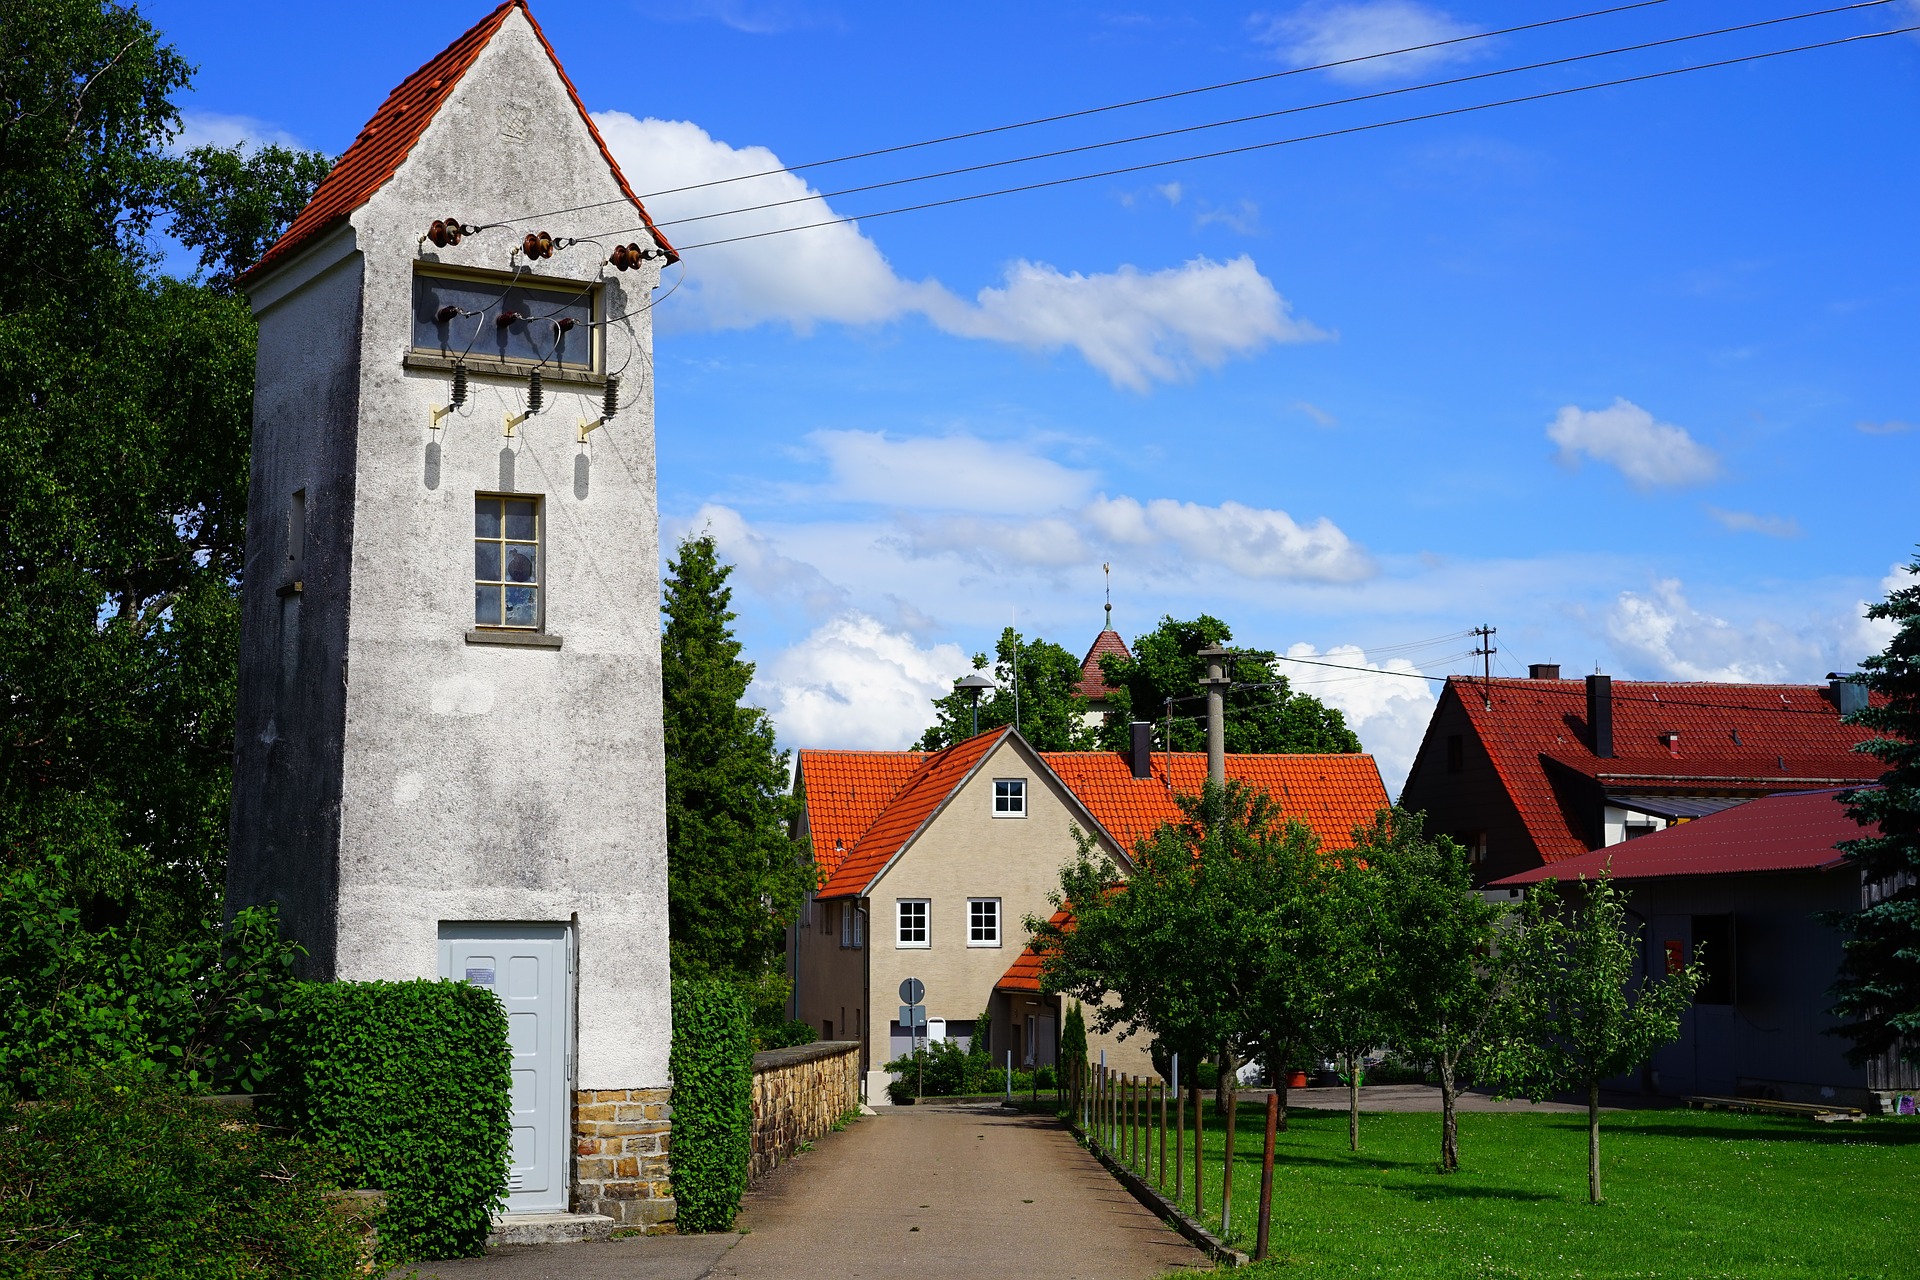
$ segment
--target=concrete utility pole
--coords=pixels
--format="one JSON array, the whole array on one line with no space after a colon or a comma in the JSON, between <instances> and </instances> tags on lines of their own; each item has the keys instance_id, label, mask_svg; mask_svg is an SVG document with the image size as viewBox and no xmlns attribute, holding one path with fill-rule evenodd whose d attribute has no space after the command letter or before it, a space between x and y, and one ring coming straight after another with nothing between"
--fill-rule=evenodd
<instances>
[{"instance_id":1,"label":"concrete utility pole","mask_svg":"<svg viewBox=\"0 0 1920 1280\"><path fill-rule=\"evenodd\" d=\"M1231 676L1225 673L1226 661L1231 655L1229 650L1213 645L1199 651L1198 655L1207 661L1207 676L1199 682L1205 690L1207 713L1207 735L1206 742L1209 782L1221 786L1225 784L1224 743L1224 693L1232 684Z\"/></svg>"}]
</instances>

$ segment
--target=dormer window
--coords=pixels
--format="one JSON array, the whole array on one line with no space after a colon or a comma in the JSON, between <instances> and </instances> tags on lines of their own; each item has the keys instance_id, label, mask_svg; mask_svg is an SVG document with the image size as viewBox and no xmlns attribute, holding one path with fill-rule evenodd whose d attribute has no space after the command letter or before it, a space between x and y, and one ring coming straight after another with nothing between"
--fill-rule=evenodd
<instances>
[{"instance_id":1,"label":"dormer window","mask_svg":"<svg viewBox=\"0 0 1920 1280\"><path fill-rule=\"evenodd\" d=\"M994 779L993 817L1026 817L1026 781L1022 779Z\"/></svg>"}]
</instances>

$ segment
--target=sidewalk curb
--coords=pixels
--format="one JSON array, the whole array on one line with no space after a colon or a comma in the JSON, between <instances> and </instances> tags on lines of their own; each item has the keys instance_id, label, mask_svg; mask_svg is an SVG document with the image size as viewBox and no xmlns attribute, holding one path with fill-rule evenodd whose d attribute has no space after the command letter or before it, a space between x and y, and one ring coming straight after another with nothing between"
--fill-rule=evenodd
<instances>
[{"instance_id":1,"label":"sidewalk curb","mask_svg":"<svg viewBox=\"0 0 1920 1280\"><path fill-rule=\"evenodd\" d=\"M1171 1223L1178 1232L1196 1247L1227 1267L1234 1268L1251 1264L1251 1256L1229 1245L1169 1200L1145 1180L1113 1159L1078 1129L1069 1124L1068 1129L1101 1164L1143 1205L1163 1220Z\"/></svg>"}]
</instances>

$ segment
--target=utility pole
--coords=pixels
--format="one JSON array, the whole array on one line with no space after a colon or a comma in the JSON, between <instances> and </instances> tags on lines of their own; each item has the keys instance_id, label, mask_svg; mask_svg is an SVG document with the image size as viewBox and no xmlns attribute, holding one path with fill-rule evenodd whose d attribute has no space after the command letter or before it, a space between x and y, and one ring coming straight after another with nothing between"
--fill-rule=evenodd
<instances>
[{"instance_id":1,"label":"utility pole","mask_svg":"<svg viewBox=\"0 0 1920 1280\"><path fill-rule=\"evenodd\" d=\"M1498 652L1491 639L1498 630L1484 624L1469 633L1479 639L1481 643L1473 652L1476 656L1483 656L1483 709L1491 710L1491 657Z\"/></svg>"},{"instance_id":2,"label":"utility pole","mask_svg":"<svg viewBox=\"0 0 1920 1280\"><path fill-rule=\"evenodd\" d=\"M1209 782L1217 786L1225 785L1224 744L1224 693L1232 684L1231 676L1225 672L1231 652L1217 645L1209 645L1197 654L1207 662L1207 675L1199 682L1205 690L1207 714L1207 729L1206 744Z\"/></svg>"}]
</instances>

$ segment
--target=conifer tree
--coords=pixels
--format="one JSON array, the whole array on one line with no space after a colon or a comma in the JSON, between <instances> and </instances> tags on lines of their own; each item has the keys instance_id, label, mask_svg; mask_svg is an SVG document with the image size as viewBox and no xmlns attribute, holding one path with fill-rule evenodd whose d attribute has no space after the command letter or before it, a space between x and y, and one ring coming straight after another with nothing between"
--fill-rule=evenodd
<instances>
[{"instance_id":1,"label":"conifer tree","mask_svg":"<svg viewBox=\"0 0 1920 1280\"><path fill-rule=\"evenodd\" d=\"M1835 990L1835 1013L1848 1021L1835 1031L1853 1042L1848 1056L1858 1064L1892 1050L1911 1063L1920 1063L1920 583L1891 591L1885 601L1869 607L1868 617L1895 621L1898 627L1883 653L1862 661L1859 679L1878 700L1850 716L1851 722L1873 729L1877 736L1859 748L1888 766L1877 788L1856 790L1844 795L1850 816L1863 825L1877 824L1879 834L1843 842L1839 847L1871 889L1869 905L1830 919L1846 934L1844 963ZM1919 555L1906 571L1920 577Z\"/></svg>"},{"instance_id":2,"label":"conifer tree","mask_svg":"<svg viewBox=\"0 0 1920 1280\"><path fill-rule=\"evenodd\" d=\"M779 983L774 971L785 929L811 885L811 873L790 830L798 801L788 794L788 754L776 747L774 727L764 711L742 703L754 673L731 629L729 566L720 562L711 534L703 533L681 541L665 582L662 665L669 887L669 924L673 972L677 978L725 978L749 986Z\"/></svg>"}]
</instances>

